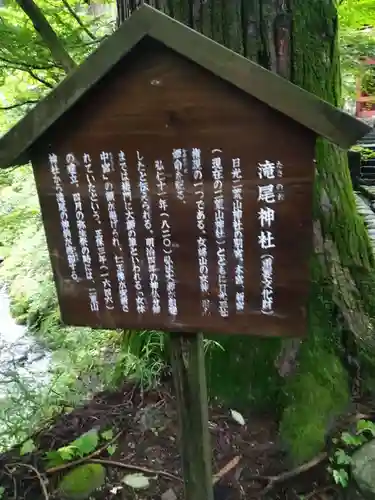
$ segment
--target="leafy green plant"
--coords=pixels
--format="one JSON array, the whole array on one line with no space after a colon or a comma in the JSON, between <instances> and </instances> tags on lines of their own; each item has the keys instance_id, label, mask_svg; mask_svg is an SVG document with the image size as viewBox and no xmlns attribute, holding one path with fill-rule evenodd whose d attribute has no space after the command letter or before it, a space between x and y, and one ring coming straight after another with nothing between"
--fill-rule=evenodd
<instances>
[{"instance_id":1,"label":"leafy green plant","mask_svg":"<svg viewBox=\"0 0 375 500\"><path fill-rule=\"evenodd\" d=\"M352 456L354 452L364 444L375 437L375 423L364 419L357 421L356 431L352 433L347 431L341 433L340 437L333 440L335 447L334 451L330 459L330 464L328 470L332 476L335 483L345 488L349 485L349 467L352 462Z\"/></svg>"},{"instance_id":2,"label":"leafy green plant","mask_svg":"<svg viewBox=\"0 0 375 500\"><path fill-rule=\"evenodd\" d=\"M58 466L64 463L73 461L88 456L97 450L100 440L103 440L109 442L113 439L113 430L109 429L101 433L95 427L80 436L69 444L53 451L47 452L45 456L47 460L47 467L50 468ZM107 452L111 455L117 450L117 444L109 443L107 447Z\"/></svg>"}]
</instances>

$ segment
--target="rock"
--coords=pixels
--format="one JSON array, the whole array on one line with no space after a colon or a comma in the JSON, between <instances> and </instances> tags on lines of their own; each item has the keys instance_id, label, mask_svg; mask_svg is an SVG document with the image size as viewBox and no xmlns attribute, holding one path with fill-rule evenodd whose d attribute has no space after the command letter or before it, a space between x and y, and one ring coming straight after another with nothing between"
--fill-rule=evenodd
<instances>
[{"instance_id":1,"label":"rock","mask_svg":"<svg viewBox=\"0 0 375 500\"><path fill-rule=\"evenodd\" d=\"M63 477L58 486L58 490L62 498L66 500L84 500L89 498L93 492L104 484L106 475L104 467L99 464L85 464L74 469Z\"/></svg>"},{"instance_id":2,"label":"rock","mask_svg":"<svg viewBox=\"0 0 375 500\"><path fill-rule=\"evenodd\" d=\"M147 406L138 411L135 416L135 420L138 424L142 432L159 430L164 427L166 421L166 417L164 412L159 408L154 405L147 405Z\"/></svg>"},{"instance_id":3,"label":"rock","mask_svg":"<svg viewBox=\"0 0 375 500\"><path fill-rule=\"evenodd\" d=\"M372 440L364 445L353 454L351 467L352 471L352 475L357 485L359 490L365 499L371 500L375 500L375 440Z\"/></svg>"},{"instance_id":4,"label":"rock","mask_svg":"<svg viewBox=\"0 0 375 500\"><path fill-rule=\"evenodd\" d=\"M351 484L344 490L342 495L343 500L366 500L366 497L363 496L356 486L357 485Z\"/></svg>"},{"instance_id":5,"label":"rock","mask_svg":"<svg viewBox=\"0 0 375 500\"><path fill-rule=\"evenodd\" d=\"M171 489L169 489L161 495L161 500L177 500L177 497L173 489L169 488Z\"/></svg>"}]
</instances>

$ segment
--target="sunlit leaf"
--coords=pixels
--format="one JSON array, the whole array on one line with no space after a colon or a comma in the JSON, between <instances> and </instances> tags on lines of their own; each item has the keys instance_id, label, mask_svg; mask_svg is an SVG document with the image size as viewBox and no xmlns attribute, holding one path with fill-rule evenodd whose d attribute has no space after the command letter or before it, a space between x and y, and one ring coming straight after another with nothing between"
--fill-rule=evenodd
<instances>
[{"instance_id":1,"label":"sunlit leaf","mask_svg":"<svg viewBox=\"0 0 375 500\"><path fill-rule=\"evenodd\" d=\"M107 451L110 456L111 456L115 453L117 449L117 445L116 444L112 444L107 447Z\"/></svg>"},{"instance_id":2,"label":"sunlit leaf","mask_svg":"<svg viewBox=\"0 0 375 500\"><path fill-rule=\"evenodd\" d=\"M77 449L74 447L70 445L68 446L62 447L58 449L58 452L63 460L65 461L69 461L75 458L77 454Z\"/></svg>"},{"instance_id":3,"label":"sunlit leaf","mask_svg":"<svg viewBox=\"0 0 375 500\"><path fill-rule=\"evenodd\" d=\"M22 444L20 451L20 455L22 456L33 452L36 448L34 441L32 439L28 439L27 441Z\"/></svg>"},{"instance_id":4,"label":"sunlit leaf","mask_svg":"<svg viewBox=\"0 0 375 500\"><path fill-rule=\"evenodd\" d=\"M344 450L340 449L335 452L335 459L338 465L346 465L350 464L352 460L351 458Z\"/></svg>"},{"instance_id":5,"label":"sunlit leaf","mask_svg":"<svg viewBox=\"0 0 375 500\"><path fill-rule=\"evenodd\" d=\"M337 469L339 470L334 469L332 472L333 477L335 482L345 488L348 484L349 480L348 472L346 470L342 469Z\"/></svg>"},{"instance_id":6,"label":"sunlit leaf","mask_svg":"<svg viewBox=\"0 0 375 500\"><path fill-rule=\"evenodd\" d=\"M98 430L92 429L79 437L71 443L71 446L76 448L79 454L82 456L92 453L98 445L99 439Z\"/></svg>"},{"instance_id":7,"label":"sunlit leaf","mask_svg":"<svg viewBox=\"0 0 375 500\"><path fill-rule=\"evenodd\" d=\"M109 440L113 439L113 431L112 429L108 429L108 430L102 432L101 435L102 439L109 441Z\"/></svg>"}]
</instances>

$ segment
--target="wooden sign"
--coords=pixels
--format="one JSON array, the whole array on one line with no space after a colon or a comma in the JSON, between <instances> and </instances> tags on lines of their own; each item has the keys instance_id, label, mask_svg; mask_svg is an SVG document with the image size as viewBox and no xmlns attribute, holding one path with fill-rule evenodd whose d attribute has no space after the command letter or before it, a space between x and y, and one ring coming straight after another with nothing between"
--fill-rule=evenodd
<instances>
[{"instance_id":1,"label":"wooden sign","mask_svg":"<svg viewBox=\"0 0 375 500\"><path fill-rule=\"evenodd\" d=\"M231 333L290 336L304 335L306 328L306 306L309 288L309 263L312 247L312 188L314 173L314 133L157 43L148 42L136 48L129 59L118 67L83 100L53 125L34 150L33 164L63 320L66 324L108 328L162 329L168 331Z\"/></svg>"},{"instance_id":2,"label":"wooden sign","mask_svg":"<svg viewBox=\"0 0 375 500\"><path fill-rule=\"evenodd\" d=\"M144 4L79 67L0 140L0 169L32 161L63 321L67 324L107 328L159 329L172 332L170 347L181 434L181 451L186 499L213 500L211 460L202 333L235 333L297 337L306 333L310 257L312 250L312 202L315 140L317 134L346 149L370 130L368 126L283 79Z\"/></svg>"}]
</instances>

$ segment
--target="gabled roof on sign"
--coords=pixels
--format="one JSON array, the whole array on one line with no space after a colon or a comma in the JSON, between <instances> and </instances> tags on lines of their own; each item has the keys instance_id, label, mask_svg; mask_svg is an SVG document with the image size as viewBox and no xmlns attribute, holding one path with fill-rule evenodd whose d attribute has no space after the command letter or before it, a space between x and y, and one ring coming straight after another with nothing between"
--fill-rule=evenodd
<instances>
[{"instance_id":1,"label":"gabled roof on sign","mask_svg":"<svg viewBox=\"0 0 375 500\"><path fill-rule=\"evenodd\" d=\"M128 53L133 49L142 38L148 36L162 43L174 51L208 70L217 76L261 101L343 148L348 148L352 145L371 129L365 123L338 109L286 80L228 49L153 8L144 4L80 66L69 75L44 99L38 104L0 140L0 168L24 164L30 160L30 151L33 144L92 87L103 77Z\"/></svg>"}]
</instances>

